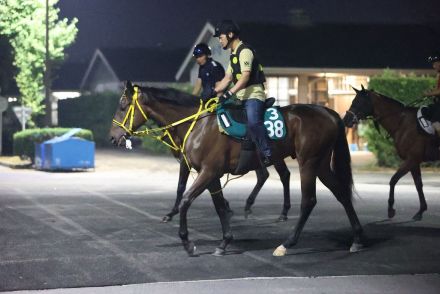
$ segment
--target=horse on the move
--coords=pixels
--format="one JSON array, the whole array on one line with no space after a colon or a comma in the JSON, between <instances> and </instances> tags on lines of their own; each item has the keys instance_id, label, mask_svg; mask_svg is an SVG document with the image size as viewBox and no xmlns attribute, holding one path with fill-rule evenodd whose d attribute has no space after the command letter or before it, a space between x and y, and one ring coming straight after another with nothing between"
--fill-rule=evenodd
<instances>
[{"instance_id":1,"label":"horse on the move","mask_svg":"<svg viewBox=\"0 0 440 294\"><path fill-rule=\"evenodd\" d=\"M240 142L220 133L215 115L208 113L197 116L193 122L189 121L177 124L172 123L191 116L200 111L200 105L193 96L173 89L160 89L149 87L135 87L128 81L114 117L115 123L110 130L111 140L115 145L123 145L129 133L127 113L135 111L129 126L138 129L148 118L154 120L159 126L166 127L171 134L184 143L184 153L190 165L198 174L193 184L184 194L184 201L180 208L180 223L179 234L186 252L191 256L195 254L195 245L189 240L187 224L187 212L192 203L205 189L209 190L222 226L223 239L213 255L224 255L227 246L233 239L227 205L221 189L220 178L226 173L233 173L237 168L241 146ZM316 181L317 177L329 188L344 207L353 229L354 239L351 251L360 250L361 243L362 228L352 204L352 191L353 185L349 150L345 134L344 124L337 113L329 109L315 105L292 105L281 108L288 133L284 139L272 142L273 160L276 169L285 164L283 159L288 156L298 159L301 182L301 212L295 229L284 243L275 250L274 255L284 255L287 248L296 244L303 228L316 202ZM262 168L257 157L251 163L251 169Z\"/></svg>"},{"instance_id":2,"label":"horse on the move","mask_svg":"<svg viewBox=\"0 0 440 294\"><path fill-rule=\"evenodd\" d=\"M417 125L417 108L404 106L401 102L367 89L362 86L361 90L355 89L356 95L351 105L344 118L344 122L347 127L351 127L356 124L361 120L372 118L375 122L380 124L386 130L393 141L398 155L403 161L396 172L392 177L389 183L390 187L388 203L388 217L391 218L395 216L394 201L394 189L399 179L409 172L411 172L418 194L420 202L420 207L417 213L413 217L414 220L421 220L423 216L423 212L427 210L427 206L423 190L423 186L420 165L422 162L438 160L439 156L437 139L433 136L421 133Z\"/></svg>"}]
</instances>

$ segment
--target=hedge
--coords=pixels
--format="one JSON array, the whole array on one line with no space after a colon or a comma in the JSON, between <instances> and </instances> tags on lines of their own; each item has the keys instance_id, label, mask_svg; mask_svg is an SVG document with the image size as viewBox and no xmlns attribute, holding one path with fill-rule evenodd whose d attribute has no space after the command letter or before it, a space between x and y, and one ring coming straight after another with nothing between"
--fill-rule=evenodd
<instances>
[{"instance_id":1,"label":"hedge","mask_svg":"<svg viewBox=\"0 0 440 294\"><path fill-rule=\"evenodd\" d=\"M92 130L95 140L96 145L100 147L111 146L109 139L109 131L111 127L113 117L116 111L120 97L119 93L105 93L84 95L77 98L61 100L58 103L58 117L59 125L63 127L79 127ZM154 139L145 136L142 140L142 148L155 153L165 154L170 153L169 148L164 145L160 142ZM190 84L176 83L169 86L188 93L192 87ZM149 127L155 127L150 122Z\"/></svg>"},{"instance_id":2,"label":"hedge","mask_svg":"<svg viewBox=\"0 0 440 294\"><path fill-rule=\"evenodd\" d=\"M91 130L94 135L96 145L101 147L104 146L110 146L109 137L109 132L112 122L113 117L116 111L120 96L119 94L111 93L101 93L103 94L84 95L80 97L76 98L61 100L58 103L58 122L61 127L78 127Z\"/></svg>"},{"instance_id":3,"label":"hedge","mask_svg":"<svg viewBox=\"0 0 440 294\"><path fill-rule=\"evenodd\" d=\"M14 155L23 155L31 157L29 158L34 158L35 143L41 143L57 136L60 136L71 130L70 128L38 128L34 129L29 129L15 133L13 137L13 151ZM74 136L93 141L93 135L91 131L86 129L82 129Z\"/></svg>"},{"instance_id":4,"label":"hedge","mask_svg":"<svg viewBox=\"0 0 440 294\"><path fill-rule=\"evenodd\" d=\"M435 86L436 80L432 77L409 75L403 75L391 70L385 70L381 75L373 76L370 80L369 85L369 89L400 101L406 105L410 104L415 106L429 103L431 102L423 98L423 93ZM371 121L368 121L364 136L368 143L368 149L376 155L378 166L393 167L398 166L401 161L397 154L392 140L384 129L380 126L380 134L376 129Z\"/></svg>"}]
</instances>

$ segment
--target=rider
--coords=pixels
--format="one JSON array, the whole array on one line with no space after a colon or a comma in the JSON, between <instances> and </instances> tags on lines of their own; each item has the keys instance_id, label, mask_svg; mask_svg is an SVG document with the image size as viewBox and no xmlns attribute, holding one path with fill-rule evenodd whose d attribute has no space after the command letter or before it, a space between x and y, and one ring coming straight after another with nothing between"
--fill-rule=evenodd
<instances>
[{"instance_id":1,"label":"rider","mask_svg":"<svg viewBox=\"0 0 440 294\"><path fill-rule=\"evenodd\" d=\"M426 96L434 96L434 104L430 105L428 108L427 118L431 120L433 126L437 134L440 138L440 54L435 54L428 57L428 60L431 64L433 68L437 71L438 75L437 87L425 93Z\"/></svg>"},{"instance_id":2,"label":"rider","mask_svg":"<svg viewBox=\"0 0 440 294\"><path fill-rule=\"evenodd\" d=\"M220 63L216 61L211 58L211 49L206 43L200 43L195 46L193 51L193 55L199 67L198 77L195 83L194 88L192 94L198 96L201 91L201 96L204 101L216 96L216 94L214 91L215 86L222 80L225 74L224 68Z\"/></svg>"},{"instance_id":3,"label":"rider","mask_svg":"<svg viewBox=\"0 0 440 294\"><path fill-rule=\"evenodd\" d=\"M235 94L237 98L243 101L246 110L248 129L252 140L257 146L263 156L263 165L270 165L272 160L272 155L268 140L267 133L263 123L264 109L264 103L266 96L264 89L265 76L254 50L248 45L243 43L240 38L240 30L237 24L230 20L225 20L216 25L214 37L218 37L221 45L224 50L231 49L230 61L225 76L215 88L216 93L226 90L231 82L235 84L219 98L220 102L224 102Z\"/></svg>"}]
</instances>

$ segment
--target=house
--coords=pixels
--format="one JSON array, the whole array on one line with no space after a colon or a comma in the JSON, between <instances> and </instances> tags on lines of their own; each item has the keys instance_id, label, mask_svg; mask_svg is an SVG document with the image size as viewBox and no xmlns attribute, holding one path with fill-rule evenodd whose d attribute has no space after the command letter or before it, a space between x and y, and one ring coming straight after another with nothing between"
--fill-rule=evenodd
<instances>
[{"instance_id":1,"label":"house","mask_svg":"<svg viewBox=\"0 0 440 294\"><path fill-rule=\"evenodd\" d=\"M350 86L358 87L362 84L366 86L371 76L382 72L386 67L406 74L411 73L419 75L433 75L434 73L425 59L440 47L440 29L436 26L421 25L351 24L310 24L294 25L267 23L240 23L242 39L254 47L264 68L267 80L266 85L268 95L277 98L278 105L286 105L292 103L315 103L329 106L341 114L345 112L354 97L354 92ZM202 42L207 43L212 49L213 58L222 63L226 68L230 53L221 48L217 39L213 38L214 26L207 22L192 45ZM198 66L192 56L192 46L176 72L175 81L193 81L197 78Z\"/></svg>"},{"instance_id":2,"label":"house","mask_svg":"<svg viewBox=\"0 0 440 294\"><path fill-rule=\"evenodd\" d=\"M184 49L165 49L158 47L156 48L108 48L96 49L83 77L79 88L82 93L91 92L99 92L110 91L117 92L121 91L121 85L124 80L130 80L136 84L163 87L175 82L174 75L186 52Z\"/></svg>"}]
</instances>

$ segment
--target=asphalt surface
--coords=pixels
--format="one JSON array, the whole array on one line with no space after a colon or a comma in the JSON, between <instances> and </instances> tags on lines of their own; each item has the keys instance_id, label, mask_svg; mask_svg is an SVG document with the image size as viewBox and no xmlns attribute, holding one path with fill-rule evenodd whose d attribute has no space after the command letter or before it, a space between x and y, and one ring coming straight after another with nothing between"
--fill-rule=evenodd
<instances>
[{"instance_id":1,"label":"asphalt surface","mask_svg":"<svg viewBox=\"0 0 440 294\"><path fill-rule=\"evenodd\" d=\"M108 293L142 293L148 289L153 293L167 293L171 289L180 289L180 294L204 288L206 293L221 293L227 289L245 289L251 280L241 278L263 278L250 283L256 287L254 293L263 293L268 289L293 290L309 289L313 293L351 293L381 293L412 293L403 291L416 287L418 293L435 293L440 291L440 216L439 173L424 172L424 189L429 208L422 221L416 222L410 220L418 208L418 198L410 177L405 177L396 188L396 216L392 221L386 218L389 171L377 173L355 172L355 181L357 192L355 207L368 239L366 250L353 254L348 251L352 238L351 229L343 208L322 185L318 184L318 202L296 247L288 250L288 255L280 258L273 257L272 252L286 237L295 224L299 209L299 175L294 163L289 163L292 173L291 182L292 208L287 222L277 223L282 203L282 186L274 170L270 169L271 175L256 201L251 218L245 220L243 214L244 201L257 180L253 173L232 182L225 188L225 195L235 213L231 221L235 239L224 258L210 255L221 240L221 228L210 197L206 192L195 201L189 212L190 238L195 242L199 256L191 258L184 252L177 234L178 218L166 224L159 221L169 211L174 201L179 165L171 158L161 158L126 152L98 152L95 171L62 173L27 170L14 170L0 166L0 291L112 286L149 283L142 285L120 288L83 288L86 293L104 291ZM58 290L53 293L70 293L69 290ZM203 282L169 282L207 280ZM297 277L279 279L275 277Z\"/></svg>"}]
</instances>

